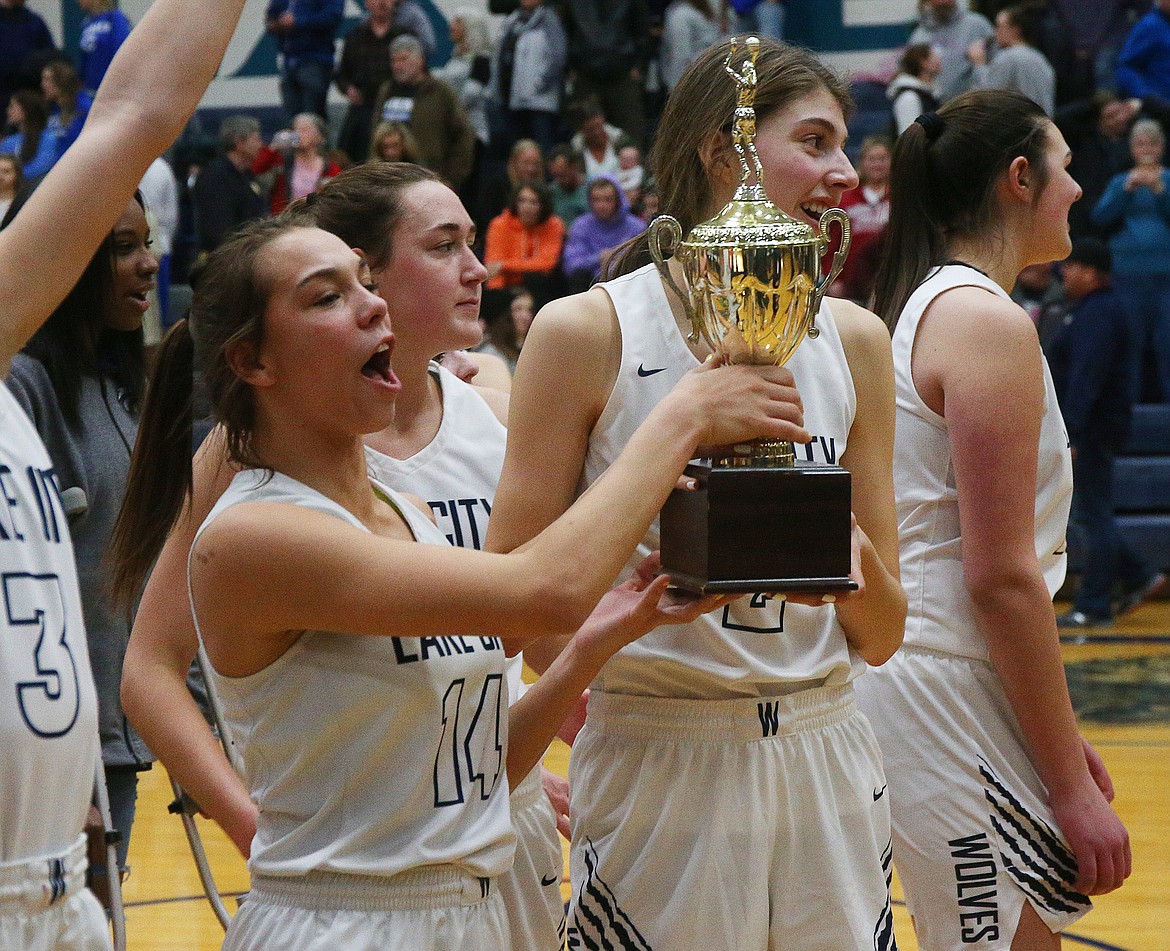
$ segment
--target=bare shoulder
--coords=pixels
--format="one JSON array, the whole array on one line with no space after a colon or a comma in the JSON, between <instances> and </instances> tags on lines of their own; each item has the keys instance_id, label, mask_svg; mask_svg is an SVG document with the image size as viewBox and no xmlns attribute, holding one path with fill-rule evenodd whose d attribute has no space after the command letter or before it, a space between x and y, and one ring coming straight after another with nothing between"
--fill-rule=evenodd
<instances>
[{"instance_id":1,"label":"bare shoulder","mask_svg":"<svg viewBox=\"0 0 1170 951\"><path fill-rule=\"evenodd\" d=\"M934 299L925 312L919 326L913 352L913 380L929 406L949 419L953 428L964 412L987 415L1001 410L1010 415L1026 404L1039 412L1043 406L1043 363L1037 331L1028 314L1014 302L982 288L970 286L951 289Z\"/></svg>"},{"instance_id":2,"label":"bare shoulder","mask_svg":"<svg viewBox=\"0 0 1170 951\"><path fill-rule=\"evenodd\" d=\"M510 400L509 393L490 387L477 387L476 392L484 401L497 419L506 427L508 418L508 412Z\"/></svg>"},{"instance_id":3,"label":"bare shoulder","mask_svg":"<svg viewBox=\"0 0 1170 951\"><path fill-rule=\"evenodd\" d=\"M525 345L526 350L533 334L538 333L541 342L555 340L565 345L580 347L592 347L605 342L617 332L616 315L609 296L600 288L594 287L585 292L554 300L542 307L534 321Z\"/></svg>"},{"instance_id":4,"label":"bare shoulder","mask_svg":"<svg viewBox=\"0 0 1170 951\"><path fill-rule=\"evenodd\" d=\"M929 337L943 342L978 343L989 350L1003 346L1016 347L1026 342L1039 346L1034 325L1025 310L1012 301L979 286L963 286L950 289L937 296L926 308L919 331L920 341L927 330Z\"/></svg>"},{"instance_id":5,"label":"bare shoulder","mask_svg":"<svg viewBox=\"0 0 1170 951\"><path fill-rule=\"evenodd\" d=\"M828 302L849 363L856 376L861 368L883 366L891 362L891 349L890 334L884 321L871 311L845 299L831 298Z\"/></svg>"},{"instance_id":6,"label":"bare shoulder","mask_svg":"<svg viewBox=\"0 0 1170 951\"><path fill-rule=\"evenodd\" d=\"M259 500L239 503L224 509L200 533L192 549L191 562L193 570L217 564L215 571L250 576L272 570L271 566L311 560L322 555L335 538L366 538L368 533L335 516L287 502Z\"/></svg>"},{"instance_id":7,"label":"bare shoulder","mask_svg":"<svg viewBox=\"0 0 1170 951\"><path fill-rule=\"evenodd\" d=\"M506 394L510 391L512 383L511 372L506 362L500 357L490 353L471 351L467 351L464 355L476 366L477 371L471 381L474 385L482 390L481 395L489 391L495 391Z\"/></svg>"},{"instance_id":8,"label":"bare shoulder","mask_svg":"<svg viewBox=\"0 0 1170 951\"><path fill-rule=\"evenodd\" d=\"M848 299L832 297L826 299L839 330L843 334L869 333L873 334L879 329L885 329L885 323L873 312Z\"/></svg>"},{"instance_id":9,"label":"bare shoulder","mask_svg":"<svg viewBox=\"0 0 1170 951\"><path fill-rule=\"evenodd\" d=\"M533 398L546 402L553 393L564 404L574 405L578 411L597 413L607 400L620 365L621 353L621 337L616 315L609 297L604 290L595 287L583 293L550 302L539 311L526 338L516 369L513 406L522 405L534 408ZM539 412L549 412L549 405L544 405Z\"/></svg>"}]
</instances>

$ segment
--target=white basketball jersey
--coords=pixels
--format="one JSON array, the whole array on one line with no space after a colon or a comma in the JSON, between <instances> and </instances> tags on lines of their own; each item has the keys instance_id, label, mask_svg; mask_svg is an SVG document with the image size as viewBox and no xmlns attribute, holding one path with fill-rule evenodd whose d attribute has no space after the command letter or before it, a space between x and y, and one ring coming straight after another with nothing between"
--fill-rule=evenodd
<instances>
[{"instance_id":1,"label":"white basketball jersey","mask_svg":"<svg viewBox=\"0 0 1170 951\"><path fill-rule=\"evenodd\" d=\"M620 651L605 665L595 685L607 692L667 697L714 698L775 695L809 682L840 685L864 671L864 661L850 649L832 606L808 607L775 601L763 595L749 595L688 625L661 627ZM590 437L583 475L583 488L596 480L620 453L637 427L687 370L698 365L673 317L658 272L652 264L600 286L609 294L617 313L622 343L621 363L612 393ZM856 395L840 338L828 307L823 305L816 319L819 336L801 343L788 363L804 404L805 426L814 437L808 446L796 446L797 457L823 463L837 463L845 451L856 410ZM630 565L659 546L658 521L654 521Z\"/></svg>"},{"instance_id":2,"label":"white basketball jersey","mask_svg":"<svg viewBox=\"0 0 1170 951\"><path fill-rule=\"evenodd\" d=\"M256 674L235 678L212 673L234 741L242 755L245 779L260 812L249 865L254 873L287 877L315 870L386 876L427 866L451 864L474 876L497 876L511 867L514 842L509 819L506 770L507 723L503 644L496 638L475 636L413 637L356 636L324 631L306 631L285 654ZM360 521L333 501L287 476L248 470L237 475L200 529L200 534L226 507L250 501L281 502L324 512L365 531ZM408 502L380 486L393 501L420 543L446 545L444 535Z\"/></svg>"},{"instance_id":3,"label":"white basketball jersey","mask_svg":"<svg viewBox=\"0 0 1170 951\"><path fill-rule=\"evenodd\" d=\"M913 383L911 360L915 337L924 311L943 291L962 286L978 286L1008 300L1008 295L991 279L967 265L946 265L932 272L911 296L901 314L892 339L897 396L894 474L899 532L901 579L909 599L905 643L979 659L987 659L987 647L977 630L973 605L964 583L958 503L947 421L926 406ZM1036 550L1049 592L1054 595L1064 580L1067 560L1065 537L1071 501L1072 473L1069 445L1048 365L1041 355L1045 388L1045 404L1039 443L1035 516Z\"/></svg>"},{"instance_id":4,"label":"white basketball jersey","mask_svg":"<svg viewBox=\"0 0 1170 951\"><path fill-rule=\"evenodd\" d=\"M507 430L475 389L436 363L430 367L440 386L443 404L440 430L428 445L408 459L397 459L366 447L367 468L372 478L399 491L422 497L430 507L438 525L452 545L482 550L491 510L503 465ZM519 698L525 687L522 678L523 659L518 655L508 661L508 683L510 703Z\"/></svg>"},{"instance_id":5,"label":"white basketball jersey","mask_svg":"<svg viewBox=\"0 0 1170 951\"><path fill-rule=\"evenodd\" d=\"M0 865L65 855L80 837L91 798L98 753L97 705L88 652L73 551L52 463L33 426L7 388L0 382L0 751Z\"/></svg>"}]
</instances>

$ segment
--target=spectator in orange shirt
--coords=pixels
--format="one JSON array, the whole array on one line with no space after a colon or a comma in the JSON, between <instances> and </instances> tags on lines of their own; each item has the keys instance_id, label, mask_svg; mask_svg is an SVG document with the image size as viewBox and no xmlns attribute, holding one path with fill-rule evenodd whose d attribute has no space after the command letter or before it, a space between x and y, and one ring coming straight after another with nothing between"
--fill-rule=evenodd
<instances>
[{"instance_id":1,"label":"spectator in orange shirt","mask_svg":"<svg viewBox=\"0 0 1170 951\"><path fill-rule=\"evenodd\" d=\"M563 246L565 229L561 219L553 214L551 193L543 182L529 182L518 185L513 191L506 209L490 222L487 233L484 258L489 277L487 288L493 290L501 290L523 284L531 290L538 301L549 300Z\"/></svg>"}]
</instances>

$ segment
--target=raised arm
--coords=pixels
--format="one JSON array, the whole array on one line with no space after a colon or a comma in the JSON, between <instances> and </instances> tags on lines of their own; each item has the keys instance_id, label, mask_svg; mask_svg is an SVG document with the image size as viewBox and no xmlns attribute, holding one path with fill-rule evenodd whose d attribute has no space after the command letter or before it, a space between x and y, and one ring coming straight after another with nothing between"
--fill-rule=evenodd
<instances>
[{"instance_id":1,"label":"raised arm","mask_svg":"<svg viewBox=\"0 0 1170 951\"><path fill-rule=\"evenodd\" d=\"M119 50L105 76L80 136L38 187L11 225L0 234L0 373L6 373L10 357L20 349L73 286L103 237L109 232L151 162L171 145L186 123L217 70L246 0L156 0ZM77 215L77 191L83 182L87 192L87 211Z\"/></svg>"},{"instance_id":2,"label":"raised arm","mask_svg":"<svg viewBox=\"0 0 1170 951\"><path fill-rule=\"evenodd\" d=\"M1045 402L1041 351L1029 318L1020 308L973 288L951 291L933 304L921 325L915 349L914 382L927 401L941 402L949 430L959 503L964 577L989 654L1025 738L1033 765L1045 786L1054 814L1076 857L1079 869L1076 888L1093 895L1118 888L1131 869L1128 835L1090 771L1068 693L1051 600L1036 555L1034 533L1038 441Z\"/></svg>"},{"instance_id":3,"label":"raised arm","mask_svg":"<svg viewBox=\"0 0 1170 951\"><path fill-rule=\"evenodd\" d=\"M847 301L832 300L832 308L844 346L856 392L857 410L841 465L852 473L852 507L860 530L863 591L836 604L836 611L850 643L869 664L878 665L888 659L903 641L906 613L906 597L900 583L897 526L892 476L895 393L890 337L884 323L873 313Z\"/></svg>"},{"instance_id":4,"label":"raised arm","mask_svg":"<svg viewBox=\"0 0 1170 951\"><path fill-rule=\"evenodd\" d=\"M240 777L232 767L187 688L185 679L198 647L187 594L187 554L197 529L232 477L218 429L204 442L194 462L194 500L169 536L143 594L127 650L121 690L122 705L135 728L201 810L221 826L244 856L248 856L258 813Z\"/></svg>"}]
</instances>

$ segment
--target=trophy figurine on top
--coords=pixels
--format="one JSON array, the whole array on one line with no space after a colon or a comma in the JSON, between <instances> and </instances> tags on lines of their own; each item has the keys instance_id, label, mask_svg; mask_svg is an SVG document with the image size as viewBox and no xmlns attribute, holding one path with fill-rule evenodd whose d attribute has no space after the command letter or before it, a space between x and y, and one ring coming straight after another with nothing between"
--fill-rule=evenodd
<instances>
[{"instance_id":1,"label":"trophy figurine on top","mask_svg":"<svg viewBox=\"0 0 1170 951\"><path fill-rule=\"evenodd\" d=\"M665 283L681 301L691 325L690 341L703 343L730 363L784 366L806 336L816 338L815 318L826 290L843 266L850 244L850 221L842 209L831 209L820 218L818 231L778 209L764 194L764 172L755 147L756 60L760 43L754 35L745 41L745 56L737 71L731 64L739 49L734 40L725 68L738 87L731 141L741 163L741 180L732 200L712 218L695 226L684 240L680 223L668 215L655 218L649 229L650 253ZM850 577L851 485L849 472L838 466L797 461L791 442L764 439L731 447L724 456L693 461L685 472L697 482L694 491L675 491L662 509L660 520L662 565L678 587L700 593L756 592L833 593L858 587ZM840 226L841 242L827 275L821 277L821 259L834 221ZM671 254L679 260L689 292L679 287L665 261Z\"/></svg>"}]
</instances>

